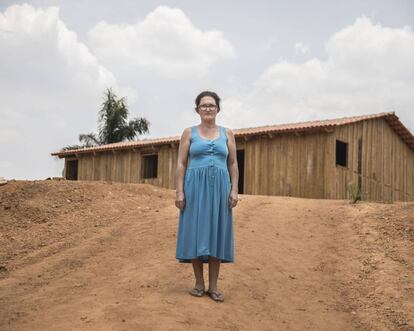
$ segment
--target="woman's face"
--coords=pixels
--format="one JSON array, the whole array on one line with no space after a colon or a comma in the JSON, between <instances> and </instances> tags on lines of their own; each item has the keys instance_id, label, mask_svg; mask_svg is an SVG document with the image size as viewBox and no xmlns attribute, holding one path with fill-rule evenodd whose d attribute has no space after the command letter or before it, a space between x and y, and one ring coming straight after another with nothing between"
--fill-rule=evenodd
<instances>
[{"instance_id":1,"label":"woman's face","mask_svg":"<svg viewBox=\"0 0 414 331\"><path fill-rule=\"evenodd\" d=\"M201 98L200 102L197 108L197 111L201 118L205 120L213 120L216 116L218 112L219 111L216 103L214 98L209 96L204 96L206 97Z\"/></svg>"}]
</instances>

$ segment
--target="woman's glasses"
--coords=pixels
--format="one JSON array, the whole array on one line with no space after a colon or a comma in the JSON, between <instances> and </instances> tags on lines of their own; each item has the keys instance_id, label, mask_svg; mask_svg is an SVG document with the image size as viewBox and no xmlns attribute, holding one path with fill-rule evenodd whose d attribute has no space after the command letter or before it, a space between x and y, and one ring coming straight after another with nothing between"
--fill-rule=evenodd
<instances>
[{"instance_id":1,"label":"woman's glasses","mask_svg":"<svg viewBox=\"0 0 414 331\"><path fill-rule=\"evenodd\" d=\"M207 110L207 108L211 110L215 110L217 109L217 105L213 104L202 104L204 105L199 105L198 108L199 110L203 110L203 111Z\"/></svg>"}]
</instances>

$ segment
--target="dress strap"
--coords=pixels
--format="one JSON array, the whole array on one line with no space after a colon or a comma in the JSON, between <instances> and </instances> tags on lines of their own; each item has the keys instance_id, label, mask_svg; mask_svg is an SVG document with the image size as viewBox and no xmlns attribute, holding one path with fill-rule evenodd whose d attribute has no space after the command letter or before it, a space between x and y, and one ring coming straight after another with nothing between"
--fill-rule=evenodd
<instances>
[{"instance_id":1,"label":"dress strap","mask_svg":"<svg viewBox=\"0 0 414 331\"><path fill-rule=\"evenodd\" d=\"M225 127L221 126L220 127L221 131L223 136L227 138L225 139L228 140L226 129Z\"/></svg>"}]
</instances>

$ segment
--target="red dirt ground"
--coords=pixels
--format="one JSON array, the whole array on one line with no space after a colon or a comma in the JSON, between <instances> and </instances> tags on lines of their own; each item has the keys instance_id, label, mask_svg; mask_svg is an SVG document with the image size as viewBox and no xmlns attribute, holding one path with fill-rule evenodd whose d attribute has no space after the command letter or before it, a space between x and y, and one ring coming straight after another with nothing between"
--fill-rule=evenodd
<instances>
[{"instance_id":1,"label":"red dirt ground","mask_svg":"<svg viewBox=\"0 0 414 331\"><path fill-rule=\"evenodd\" d=\"M225 298L224 303L216 303L207 297L197 298L187 294L194 284L191 264L179 264L175 258L178 210L174 205L174 191L148 185L77 181L20 181L11 181L0 188L0 330L288 330L414 330L414 203L377 204L364 202L353 205L345 200L322 200L267 196L240 195L239 205L234 209L235 264L222 264L218 285ZM208 287L208 269L206 264L204 271Z\"/></svg>"}]
</instances>

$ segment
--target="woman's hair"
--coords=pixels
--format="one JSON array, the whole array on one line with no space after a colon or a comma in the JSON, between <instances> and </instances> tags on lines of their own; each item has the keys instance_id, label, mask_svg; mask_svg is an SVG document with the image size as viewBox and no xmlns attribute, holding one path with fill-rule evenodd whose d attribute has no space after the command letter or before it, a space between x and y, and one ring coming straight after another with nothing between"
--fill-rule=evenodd
<instances>
[{"instance_id":1,"label":"woman's hair","mask_svg":"<svg viewBox=\"0 0 414 331\"><path fill-rule=\"evenodd\" d=\"M209 91L203 91L196 97L195 101L196 107L198 107L202 98L206 96L210 96L210 97L214 98L215 101L219 111L220 109L220 103L221 99L220 98L215 92Z\"/></svg>"}]
</instances>

